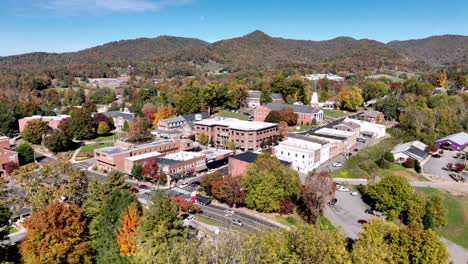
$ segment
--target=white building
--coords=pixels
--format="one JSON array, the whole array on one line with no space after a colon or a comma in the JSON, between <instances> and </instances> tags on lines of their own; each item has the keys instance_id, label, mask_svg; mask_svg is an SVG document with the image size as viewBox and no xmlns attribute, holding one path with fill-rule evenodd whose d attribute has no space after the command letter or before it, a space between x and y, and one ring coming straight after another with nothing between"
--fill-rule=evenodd
<instances>
[{"instance_id":1,"label":"white building","mask_svg":"<svg viewBox=\"0 0 468 264\"><path fill-rule=\"evenodd\" d=\"M326 79L339 82L342 82L346 79L342 77L337 75L331 74L310 74L305 76L304 77L304 78L312 81L316 81L327 78Z\"/></svg>"},{"instance_id":2,"label":"white building","mask_svg":"<svg viewBox=\"0 0 468 264\"><path fill-rule=\"evenodd\" d=\"M290 134L287 139L279 143L279 145L274 147L273 154L279 159L291 163L291 167L295 170L302 173L307 173L314 170L321 164L329 159L329 143L325 141L313 139L300 135L294 134Z\"/></svg>"},{"instance_id":3,"label":"white building","mask_svg":"<svg viewBox=\"0 0 468 264\"><path fill-rule=\"evenodd\" d=\"M413 141L405 143L395 146L391 152L394 156L395 161L400 162L405 162L408 158L412 158L419 161L420 162L424 159L427 153L426 152L427 145L419 141Z\"/></svg>"},{"instance_id":4,"label":"white building","mask_svg":"<svg viewBox=\"0 0 468 264\"><path fill-rule=\"evenodd\" d=\"M360 130L361 134L367 135L376 138L380 138L385 136L386 134L386 126L384 125L374 123L365 121L363 120L359 120L347 118L346 119L345 117L344 122L352 122L357 124L360 125Z\"/></svg>"}]
</instances>

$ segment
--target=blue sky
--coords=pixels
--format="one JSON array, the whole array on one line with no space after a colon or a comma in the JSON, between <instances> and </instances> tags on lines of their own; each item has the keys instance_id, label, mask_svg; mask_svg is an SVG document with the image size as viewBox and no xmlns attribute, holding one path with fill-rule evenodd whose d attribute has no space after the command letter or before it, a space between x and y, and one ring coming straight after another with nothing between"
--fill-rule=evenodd
<instances>
[{"instance_id":1,"label":"blue sky","mask_svg":"<svg viewBox=\"0 0 468 264\"><path fill-rule=\"evenodd\" d=\"M297 39L321 40L344 36L375 39L384 42L427 37L431 35L454 34L468 35L468 1L464 0L330 0L289 1L279 0L230 0L39 0L0 0L0 56L39 51L57 52L74 51L118 40L169 35L199 38L210 42L244 35L254 30L259 29L272 36Z\"/></svg>"}]
</instances>

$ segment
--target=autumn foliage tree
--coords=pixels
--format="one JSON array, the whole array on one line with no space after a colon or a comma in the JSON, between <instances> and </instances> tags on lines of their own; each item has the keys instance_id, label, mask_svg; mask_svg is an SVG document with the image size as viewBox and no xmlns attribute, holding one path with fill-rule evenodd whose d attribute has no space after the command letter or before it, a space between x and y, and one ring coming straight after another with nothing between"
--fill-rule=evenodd
<instances>
[{"instance_id":1,"label":"autumn foliage tree","mask_svg":"<svg viewBox=\"0 0 468 264\"><path fill-rule=\"evenodd\" d=\"M87 223L82 211L78 206L68 204L61 202L52 202L52 203L40 209L24 221L24 225L28 230L26 238L20 245L20 251L23 263L91 263L90 244L87 238Z\"/></svg>"},{"instance_id":2,"label":"autumn foliage tree","mask_svg":"<svg viewBox=\"0 0 468 264\"><path fill-rule=\"evenodd\" d=\"M179 196L174 198L174 202L176 203L179 210L180 211L187 213L196 213L200 211L201 210L194 202L186 200L184 197L181 197Z\"/></svg>"},{"instance_id":3,"label":"autumn foliage tree","mask_svg":"<svg viewBox=\"0 0 468 264\"><path fill-rule=\"evenodd\" d=\"M330 173L324 171L314 174L310 174L306 177L304 185L301 192L301 198L302 202L306 205L308 214L307 213L307 217L309 221L317 221L326 203L330 201L334 196L336 189L335 184L330 174Z\"/></svg>"},{"instance_id":4,"label":"autumn foliage tree","mask_svg":"<svg viewBox=\"0 0 468 264\"><path fill-rule=\"evenodd\" d=\"M157 163L154 159L148 161L143 165L142 172L142 176L147 179L150 180L158 180L159 178L159 167Z\"/></svg>"},{"instance_id":5,"label":"autumn foliage tree","mask_svg":"<svg viewBox=\"0 0 468 264\"><path fill-rule=\"evenodd\" d=\"M157 107L152 103L145 103L143 106L142 111L150 122L152 122L154 120L154 116L157 110Z\"/></svg>"},{"instance_id":6,"label":"autumn foliage tree","mask_svg":"<svg viewBox=\"0 0 468 264\"><path fill-rule=\"evenodd\" d=\"M127 132L127 136L129 141L141 141L146 139L151 138L151 134L143 117L137 117L136 119L129 123L129 127Z\"/></svg>"},{"instance_id":7,"label":"autumn foliage tree","mask_svg":"<svg viewBox=\"0 0 468 264\"><path fill-rule=\"evenodd\" d=\"M211 191L214 197L219 200L226 203L231 206L242 205L245 201L245 195L238 177L226 177L221 180L213 182L211 187Z\"/></svg>"},{"instance_id":8,"label":"autumn foliage tree","mask_svg":"<svg viewBox=\"0 0 468 264\"><path fill-rule=\"evenodd\" d=\"M40 144L42 140L42 136L49 130L48 124L45 122L41 120L34 120L27 123L21 135L23 139L33 144Z\"/></svg>"},{"instance_id":9,"label":"autumn foliage tree","mask_svg":"<svg viewBox=\"0 0 468 264\"><path fill-rule=\"evenodd\" d=\"M118 231L117 242L119 247L119 251L121 256L133 256L135 253L135 239L136 229L141 218L141 213L136 202L132 202L126 210L122 212L121 222L121 226Z\"/></svg>"},{"instance_id":10,"label":"autumn foliage tree","mask_svg":"<svg viewBox=\"0 0 468 264\"><path fill-rule=\"evenodd\" d=\"M154 116L152 120L152 123L154 127L157 127L158 125L159 120L167 118L174 117L175 115L176 110L171 106L169 105L161 105L163 106L159 106L157 110L154 114Z\"/></svg>"}]
</instances>

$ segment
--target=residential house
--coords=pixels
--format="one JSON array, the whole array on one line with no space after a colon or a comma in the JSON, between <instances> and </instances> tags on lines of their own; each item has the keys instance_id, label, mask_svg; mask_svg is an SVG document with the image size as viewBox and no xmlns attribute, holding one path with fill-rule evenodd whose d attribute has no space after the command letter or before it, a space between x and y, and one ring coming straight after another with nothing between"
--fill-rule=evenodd
<instances>
[{"instance_id":1,"label":"residential house","mask_svg":"<svg viewBox=\"0 0 468 264\"><path fill-rule=\"evenodd\" d=\"M393 155L396 162L400 162L401 163L405 162L408 158L412 158L417 161L422 162L424 158L425 158L427 154L426 151L427 145L419 141L413 141L401 144L400 144L394 147L392 151L391 152Z\"/></svg>"},{"instance_id":2,"label":"residential house","mask_svg":"<svg viewBox=\"0 0 468 264\"><path fill-rule=\"evenodd\" d=\"M247 93L246 101L247 107L252 108L256 108L260 106L261 104L261 91L251 90L250 89Z\"/></svg>"},{"instance_id":3,"label":"residential house","mask_svg":"<svg viewBox=\"0 0 468 264\"><path fill-rule=\"evenodd\" d=\"M284 103L284 101L282 95L278 93L274 93L272 94L271 95L272 103L276 103L280 104Z\"/></svg>"},{"instance_id":4,"label":"residential house","mask_svg":"<svg viewBox=\"0 0 468 264\"><path fill-rule=\"evenodd\" d=\"M366 121L374 123L377 123L382 121L384 117L384 115L382 112L374 110L367 110L362 113L361 113L360 117L364 119Z\"/></svg>"},{"instance_id":5,"label":"residential house","mask_svg":"<svg viewBox=\"0 0 468 264\"><path fill-rule=\"evenodd\" d=\"M101 113L103 114L107 117L112 119L114 123L114 126L117 131L122 131L122 130L124 126L125 122L130 123L135 118L133 113L130 112L128 108L124 108L119 111L111 111Z\"/></svg>"},{"instance_id":6,"label":"residential house","mask_svg":"<svg viewBox=\"0 0 468 264\"><path fill-rule=\"evenodd\" d=\"M6 164L10 162L15 162L13 163L19 164L18 156L17 152L11 150L10 145L10 140L8 137L2 136L0 138L0 177L4 177L8 176L8 172L6 170Z\"/></svg>"},{"instance_id":7,"label":"residential house","mask_svg":"<svg viewBox=\"0 0 468 264\"><path fill-rule=\"evenodd\" d=\"M183 127L187 125L187 123L185 119L181 116L177 116L179 117L160 119L158 122L158 130L163 131L181 131Z\"/></svg>"}]
</instances>

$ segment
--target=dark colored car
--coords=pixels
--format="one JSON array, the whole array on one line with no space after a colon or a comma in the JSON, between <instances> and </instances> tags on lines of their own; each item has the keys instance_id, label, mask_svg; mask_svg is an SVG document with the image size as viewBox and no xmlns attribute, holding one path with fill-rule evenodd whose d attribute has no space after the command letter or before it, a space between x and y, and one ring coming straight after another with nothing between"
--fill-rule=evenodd
<instances>
[{"instance_id":1,"label":"dark colored car","mask_svg":"<svg viewBox=\"0 0 468 264\"><path fill-rule=\"evenodd\" d=\"M334 199L330 200L328 204L331 206L335 205L337 203L337 199L336 198L332 198Z\"/></svg>"},{"instance_id":2,"label":"dark colored car","mask_svg":"<svg viewBox=\"0 0 468 264\"><path fill-rule=\"evenodd\" d=\"M360 224L366 224L367 222L367 221L363 219L359 219L358 222Z\"/></svg>"},{"instance_id":3,"label":"dark colored car","mask_svg":"<svg viewBox=\"0 0 468 264\"><path fill-rule=\"evenodd\" d=\"M205 206L210 204L211 203L211 199L208 197L207 197L197 194L196 197L197 200L196 200L200 205L204 205Z\"/></svg>"},{"instance_id":4,"label":"dark colored car","mask_svg":"<svg viewBox=\"0 0 468 264\"><path fill-rule=\"evenodd\" d=\"M133 187L129 190L133 193L139 193L139 190L136 188Z\"/></svg>"},{"instance_id":5,"label":"dark colored car","mask_svg":"<svg viewBox=\"0 0 468 264\"><path fill-rule=\"evenodd\" d=\"M360 150L358 149L357 148L352 151L357 152Z\"/></svg>"},{"instance_id":6,"label":"dark colored car","mask_svg":"<svg viewBox=\"0 0 468 264\"><path fill-rule=\"evenodd\" d=\"M435 158L441 158L441 155L439 154L433 154L432 157Z\"/></svg>"},{"instance_id":7,"label":"dark colored car","mask_svg":"<svg viewBox=\"0 0 468 264\"><path fill-rule=\"evenodd\" d=\"M196 187L200 185L202 183L199 181L194 181L193 183L192 181L190 185L193 187Z\"/></svg>"},{"instance_id":8,"label":"dark colored car","mask_svg":"<svg viewBox=\"0 0 468 264\"><path fill-rule=\"evenodd\" d=\"M146 185L142 185L144 184L140 185L139 184L138 188L143 189L148 189L150 188Z\"/></svg>"}]
</instances>

